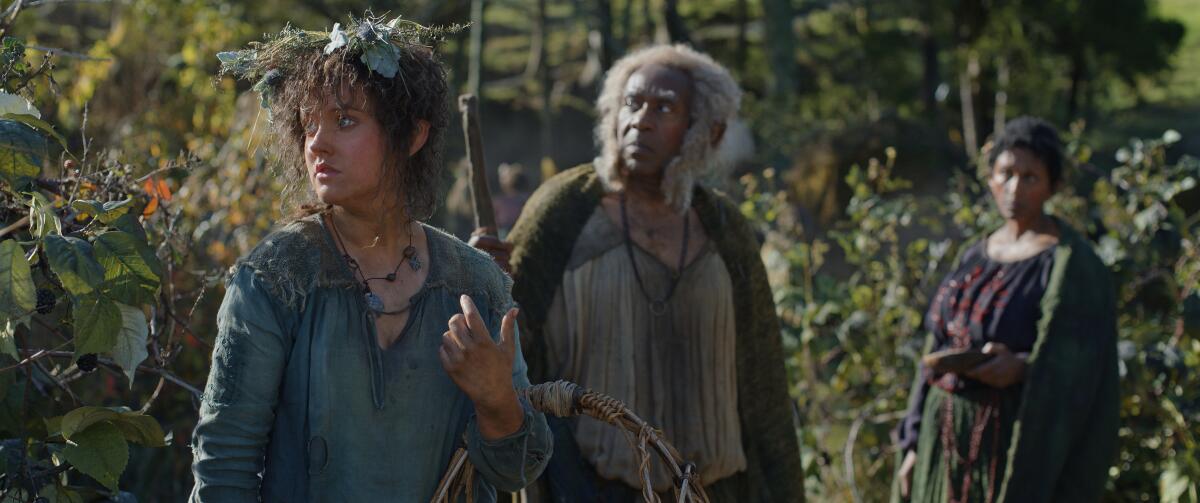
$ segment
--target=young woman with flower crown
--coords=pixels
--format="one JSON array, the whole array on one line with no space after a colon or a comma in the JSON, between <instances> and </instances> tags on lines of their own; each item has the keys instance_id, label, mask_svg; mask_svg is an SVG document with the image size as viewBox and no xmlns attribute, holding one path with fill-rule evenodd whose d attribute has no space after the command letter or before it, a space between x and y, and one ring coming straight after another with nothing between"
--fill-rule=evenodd
<instances>
[{"instance_id":1,"label":"young woman with flower crown","mask_svg":"<svg viewBox=\"0 0 1200 503\"><path fill-rule=\"evenodd\" d=\"M301 210L232 267L218 321L219 332L193 443L195 485L191 501L429 501L456 448L464 442L476 472L475 500L494 501L496 490L515 491L538 477L552 446L545 419L520 399L516 390L529 384L517 334L510 281L488 256L421 222L437 206L437 185L446 174L439 154L449 115L445 74L428 43L441 33L398 18L389 22L368 16L326 33L290 28L243 51L219 54L223 72L252 81L269 111L275 151L286 188L284 201Z\"/></svg>"}]
</instances>

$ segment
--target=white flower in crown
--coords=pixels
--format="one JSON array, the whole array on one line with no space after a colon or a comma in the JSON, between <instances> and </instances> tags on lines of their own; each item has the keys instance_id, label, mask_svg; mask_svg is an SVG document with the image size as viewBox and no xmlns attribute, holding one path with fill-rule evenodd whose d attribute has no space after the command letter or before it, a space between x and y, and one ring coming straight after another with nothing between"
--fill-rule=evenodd
<instances>
[{"instance_id":1,"label":"white flower in crown","mask_svg":"<svg viewBox=\"0 0 1200 503\"><path fill-rule=\"evenodd\" d=\"M337 49L347 45L347 39L345 34L341 29L340 23L335 23L330 33L329 37L330 41L324 48L324 54L328 55Z\"/></svg>"}]
</instances>

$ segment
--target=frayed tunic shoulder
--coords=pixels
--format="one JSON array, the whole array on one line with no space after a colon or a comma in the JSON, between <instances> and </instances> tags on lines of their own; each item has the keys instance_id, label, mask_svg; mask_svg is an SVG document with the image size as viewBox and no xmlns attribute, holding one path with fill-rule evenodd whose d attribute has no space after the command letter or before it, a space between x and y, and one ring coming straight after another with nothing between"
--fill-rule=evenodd
<instances>
[{"instance_id":1,"label":"frayed tunic shoulder","mask_svg":"<svg viewBox=\"0 0 1200 503\"><path fill-rule=\"evenodd\" d=\"M296 221L274 232L232 268L218 319L218 333L211 370L193 439L195 485L191 501L429 501L455 449L464 444L479 475L476 479L476 501L494 501L496 490L515 491L536 479L549 457L552 442L544 417L524 403L525 415L521 429L506 438L488 441L479 434L471 401L454 385L440 363L437 351L448 319L459 310L457 298L464 293L474 300L492 334L498 336L501 316L512 305L510 280L485 254L436 229L425 227L430 253L428 280L411 300L410 315L402 336L386 350L377 346L374 320L363 302L362 291L338 253L319 216ZM519 346L511 378L518 389L529 386L525 362Z\"/></svg>"}]
</instances>

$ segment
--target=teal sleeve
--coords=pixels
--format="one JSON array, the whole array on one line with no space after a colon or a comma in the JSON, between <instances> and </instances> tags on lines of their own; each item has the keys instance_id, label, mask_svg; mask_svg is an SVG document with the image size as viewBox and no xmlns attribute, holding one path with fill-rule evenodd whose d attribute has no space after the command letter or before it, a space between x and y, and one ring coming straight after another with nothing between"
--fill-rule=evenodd
<instances>
[{"instance_id":1,"label":"teal sleeve","mask_svg":"<svg viewBox=\"0 0 1200 503\"><path fill-rule=\"evenodd\" d=\"M520 403L524 413L522 428L508 436L493 440L484 439L479 430L475 416L471 417L467 430L467 443L469 459L479 473L499 491L515 492L532 483L542 472L549 460L553 443L549 428L542 413L534 410L523 398ZM516 337L516 349L512 377L514 387L519 390L528 387L530 383L527 374L527 366L520 347L519 328ZM496 314L488 325L493 334L500 334L500 316Z\"/></svg>"},{"instance_id":2,"label":"teal sleeve","mask_svg":"<svg viewBox=\"0 0 1200 503\"><path fill-rule=\"evenodd\" d=\"M191 502L234 502L259 500L264 456L274 418L286 356L291 344L286 326L286 311L273 299L260 276L251 267L239 266L230 278L217 320L218 330L209 377L201 403L199 420L193 435L193 471L195 483L191 496Z\"/></svg>"}]
</instances>

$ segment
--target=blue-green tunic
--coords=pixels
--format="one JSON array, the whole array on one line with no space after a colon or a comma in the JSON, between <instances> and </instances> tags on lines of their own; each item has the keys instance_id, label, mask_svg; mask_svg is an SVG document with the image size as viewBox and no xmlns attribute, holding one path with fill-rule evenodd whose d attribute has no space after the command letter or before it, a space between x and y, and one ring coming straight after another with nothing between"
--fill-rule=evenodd
<instances>
[{"instance_id":1,"label":"blue-green tunic","mask_svg":"<svg viewBox=\"0 0 1200 503\"><path fill-rule=\"evenodd\" d=\"M454 450L465 442L477 472L476 501L493 501L496 490L515 491L537 478L550 455L551 438L543 416L527 407L520 431L492 442L482 438L474 421L472 402L451 382L437 355L449 318L460 310L457 297L465 293L474 300L492 334L498 335L501 316L511 306L510 281L488 256L438 230L425 227L430 252L428 279L413 299L409 319L401 337L386 350L378 347L373 317L366 308L361 291L319 217L298 220L271 234L232 269L218 320L219 331L212 366L193 440L195 485L191 501L376 501L429 502ZM518 350L511 379L517 388L529 386L524 358Z\"/></svg>"}]
</instances>

